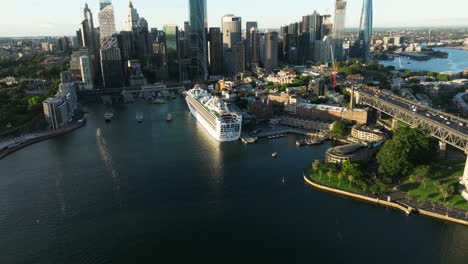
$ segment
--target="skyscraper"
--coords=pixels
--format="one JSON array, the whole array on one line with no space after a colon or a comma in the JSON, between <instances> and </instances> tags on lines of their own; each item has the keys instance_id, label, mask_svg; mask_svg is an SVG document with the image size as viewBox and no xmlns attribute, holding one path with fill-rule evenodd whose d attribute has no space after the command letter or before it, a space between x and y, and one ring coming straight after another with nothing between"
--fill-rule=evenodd
<instances>
[{"instance_id":1,"label":"skyscraper","mask_svg":"<svg viewBox=\"0 0 468 264\"><path fill-rule=\"evenodd\" d=\"M101 44L101 67L103 82L105 88L121 88L124 84L123 68L120 50L118 47L117 38L112 37L104 38Z\"/></svg>"},{"instance_id":2,"label":"skyscraper","mask_svg":"<svg viewBox=\"0 0 468 264\"><path fill-rule=\"evenodd\" d=\"M225 49L228 49L233 47L233 45L242 41L242 21L241 17L237 17L231 14L229 14L224 16L222 20L223 32L223 45Z\"/></svg>"},{"instance_id":3,"label":"skyscraper","mask_svg":"<svg viewBox=\"0 0 468 264\"><path fill-rule=\"evenodd\" d=\"M241 66L243 65L239 61L239 48L238 44L235 53L233 49L235 45L242 42L242 21L241 17L237 17L231 14L227 14L222 18L223 36L223 55L224 63L223 68L225 73L229 75L235 75L240 67L238 67L235 65ZM245 51L241 53L245 54ZM244 61L244 67L245 65L245 59ZM239 63L236 63L237 60Z\"/></svg>"},{"instance_id":4,"label":"skyscraper","mask_svg":"<svg viewBox=\"0 0 468 264\"><path fill-rule=\"evenodd\" d=\"M82 79L83 86L82 84L83 89L88 90L93 89L93 81L92 77L91 64L88 56L85 55L80 57L80 68Z\"/></svg>"},{"instance_id":5,"label":"skyscraper","mask_svg":"<svg viewBox=\"0 0 468 264\"><path fill-rule=\"evenodd\" d=\"M87 48L91 65L93 80L96 80L95 76L96 76L100 69L99 48L99 40L94 27L93 17L92 13L87 4L86 3L83 13L83 20L81 24L81 41L83 47Z\"/></svg>"},{"instance_id":6,"label":"skyscraper","mask_svg":"<svg viewBox=\"0 0 468 264\"><path fill-rule=\"evenodd\" d=\"M222 75L223 73L223 61L222 57L223 53L222 40L221 29L218 27L214 27L209 29L209 59L210 57L209 64L210 74L213 75Z\"/></svg>"},{"instance_id":7,"label":"skyscraper","mask_svg":"<svg viewBox=\"0 0 468 264\"><path fill-rule=\"evenodd\" d=\"M134 32L137 30L139 21L140 20L139 15L137 11L138 10L133 7L132 1L129 2L127 17L127 31Z\"/></svg>"},{"instance_id":8,"label":"skyscraper","mask_svg":"<svg viewBox=\"0 0 468 264\"><path fill-rule=\"evenodd\" d=\"M370 46L372 38L373 22L373 0L364 0L363 3L361 18L360 22L358 38L353 48L353 57L361 58L365 61L369 60Z\"/></svg>"},{"instance_id":9,"label":"skyscraper","mask_svg":"<svg viewBox=\"0 0 468 264\"><path fill-rule=\"evenodd\" d=\"M278 33L275 31L266 31L265 34L265 47L264 64L264 68L267 70L273 70L273 69L278 67Z\"/></svg>"},{"instance_id":10,"label":"skyscraper","mask_svg":"<svg viewBox=\"0 0 468 264\"><path fill-rule=\"evenodd\" d=\"M207 80L208 76L208 66L207 27L207 9L206 0L189 0L190 18L190 46L191 54L190 77L192 81L196 81Z\"/></svg>"},{"instance_id":11,"label":"skyscraper","mask_svg":"<svg viewBox=\"0 0 468 264\"><path fill-rule=\"evenodd\" d=\"M338 61L343 61L343 54L344 56L343 47L344 39L345 19L345 15L347 2L344 0L336 0L335 13L334 29L333 31L334 47L335 59Z\"/></svg>"},{"instance_id":12,"label":"skyscraper","mask_svg":"<svg viewBox=\"0 0 468 264\"><path fill-rule=\"evenodd\" d=\"M249 42L246 44L248 45L248 49L250 52L250 62L249 69L252 73L259 65L260 61L260 36L259 32L257 28L251 28L250 32L249 33Z\"/></svg>"},{"instance_id":13,"label":"skyscraper","mask_svg":"<svg viewBox=\"0 0 468 264\"><path fill-rule=\"evenodd\" d=\"M178 34L179 34L177 25L166 25L164 28L166 39L166 61L167 75L167 79L171 81L176 81L181 82L181 69L179 51L179 39Z\"/></svg>"},{"instance_id":14,"label":"skyscraper","mask_svg":"<svg viewBox=\"0 0 468 264\"><path fill-rule=\"evenodd\" d=\"M246 67L249 69L251 69L251 59L252 55L251 44L251 30L254 29L258 29L258 24L259 23L251 21L253 22L247 22L246 25L246 33L245 44L246 50L245 54L246 58Z\"/></svg>"},{"instance_id":15,"label":"skyscraper","mask_svg":"<svg viewBox=\"0 0 468 264\"><path fill-rule=\"evenodd\" d=\"M116 33L114 10L111 0L100 0L99 25L100 23L100 37L101 41L106 38L108 38L112 36L112 35Z\"/></svg>"}]
</instances>

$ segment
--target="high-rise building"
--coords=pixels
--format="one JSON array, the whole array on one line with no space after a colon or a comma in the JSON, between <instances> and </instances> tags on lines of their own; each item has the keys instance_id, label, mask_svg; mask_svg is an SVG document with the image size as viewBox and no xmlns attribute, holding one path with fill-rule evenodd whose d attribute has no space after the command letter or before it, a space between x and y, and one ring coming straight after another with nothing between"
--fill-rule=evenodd
<instances>
[{"instance_id":1,"label":"high-rise building","mask_svg":"<svg viewBox=\"0 0 468 264\"><path fill-rule=\"evenodd\" d=\"M94 27L93 14L86 3L83 13L83 20L81 24L81 38L82 46L88 49L88 52L91 64L93 80L95 81L98 74L100 70L99 45L99 41L98 36Z\"/></svg>"},{"instance_id":2,"label":"high-rise building","mask_svg":"<svg viewBox=\"0 0 468 264\"><path fill-rule=\"evenodd\" d=\"M242 41L242 21L241 17L237 17L231 14L227 14L229 15L225 15L222 19L223 35L223 43L224 49L228 49L233 47L233 45L238 43Z\"/></svg>"},{"instance_id":3,"label":"high-rise building","mask_svg":"<svg viewBox=\"0 0 468 264\"><path fill-rule=\"evenodd\" d=\"M148 27L148 23L145 18L140 18L138 24L137 31L133 34L133 38L135 45L135 57L139 59L142 67L146 67L150 64L150 60L152 53L152 46L153 40Z\"/></svg>"},{"instance_id":4,"label":"high-rise building","mask_svg":"<svg viewBox=\"0 0 468 264\"><path fill-rule=\"evenodd\" d=\"M77 108L78 104L76 90L76 85L73 81L70 73L66 72L61 72L61 78L62 80L59 86L58 93L53 97L46 99L43 104L44 115L50 129L54 130L59 129L64 127L73 119L74 113Z\"/></svg>"},{"instance_id":5,"label":"high-rise building","mask_svg":"<svg viewBox=\"0 0 468 264\"><path fill-rule=\"evenodd\" d=\"M230 74L236 75L245 72L246 67L245 62L245 49L244 42L241 41L233 45L232 49L233 61L232 59L233 65L233 70Z\"/></svg>"},{"instance_id":6,"label":"high-rise building","mask_svg":"<svg viewBox=\"0 0 468 264\"><path fill-rule=\"evenodd\" d=\"M221 29L218 27L213 27L209 29L209 67L210 75L222 75L223 73L223 47Z\"/></svg>"},{"instance_id":7,"label":"high-rise building","mask_svg":"<svg viewBox=\"0 0 468 264\"><path fill-rule=\"evenodd\" d=\"M132 1L130 1L129 4L127 14L127 31L134 32L137 30L139 21L140 20L139 15L137 11L138 10L133 7Z\"/></svg>"},{"instance_id":8,"label":"high-rise building","mask_svg":"<svg viewBox=\"0 0 468 264\"><path fill-rule=\"evenodd\" d=\"M140 62L137 60L128 60L127 65L128 73L129 85L133 87L135 86L139 86L146 85L147 83L142 73L141 66Z\"/></svg>"},{"instance_id":9,"label":"high-rise building","mask_svg":"<svg viewBox=\"0 0 468 264\"><path fill-rule=\"evenodd\" d=\"M370 46L372 38L373 22L373 0L363 0L363 4L361 18L359 28L358 38L354 44L352 52L352 57L362 58L365 61L369 60Z\"/></svg>"},{"instance_id":10,"label":"high-rise building","mask_svg":"<svg viewBox=\"0 0 468 264\"><path fill-rule=\"evenodd\" d=\"M179 34L177 25L166 25L164 28L166 39L166 58L167 80L181 82L181 69L179 49Z\"/></svg>"},{"instance_id":11,"label":"high-rise building","mask_svg":"<svg viewBox=\"0 0 468 264\"><path fill-rule=\"evenodd\" d=\"M264 64L264 68L269 71L274 69L278 67L278 33L275 31L266 31L265 34L265 47Z\"/></svg>"},{"instance_id":12,"label":"high-rise building","mask_svg":"<svg viewBox=\"0 0 468 264\"><path fill-rule=\"evenodd\" d=\"M247 69L251 69L251 59L252 55L251 44L251 30L254 29L258 29L258 23L253 21L249 22L246 22L246 36L245 41L246 53L245 51L246 59L246 65Z\"/></svg>"},{"instance_id":13,"label":"high-rise building","mask_svg":"<svg viewBox=\"0 0 468 264\"><path fill-rule=\"evenodd\" d=\"M101 41L104 39L111 37L112 35L116 33L114 10L111 0L100 0L99 25L100 23L100 37Z\"/></svg>"},{"instance_id":14,"label":"high-rise building","mask_svg":"<svg viewBox=\"0 0 468 264\"><path fill-rule=\"evenodd\" d=\"M72 76L72 79L77 82L81 82L83 77L82 75L81 58L81 57L86 56L90 59L89 49L87 48L81 48L71 53L70 59L70 72ZM92 65L91 62L90 60L90 65ZM91 70L91 75L92 73L92 68ZM91 76L92 80L93 76Z\"/></svg>"},{"instance_id":15,"label":"high-rise building","mask_svg":"<svg viewBox=\"0 0 468 264\"><path fill-rule=\"evenodd\" d=\"M333 28L334 49L335 59L338 61L343 61L344 59L343 55L344 55L343 47L344 41L345 20L346 8L347 2L344 0L336 0L335 13L334 30Z\"/></svg>"},{"instance_id":16,"label":"high-rise building","mask_svg":"<svg viewBox=\"0 0 468 264\"><path fill-rule=\"evenodd\" d=\"M247 43L248 47L248 49L250 52L250 63L249 68L252 73L259 65L260 67L260 36L259 32L257 28L251 28L249 35L250 35L250 39Z\"/></svg>"},{"instance_id":17,"label":"high-rise building","mask_svg":"<svg viewBox=\"0 0 468 264\"><path fill-rule=\"evenodd\" d=\"M92 90L93 88L93 82L92 75L91 64L89 56L80 56L80 67L82 80L82 85L81 87L85 90Z\"/></svg>"},{"instance_id":18,"label":"high-rise building","mask_svg":"<svg viewBox=\"0 0 468 264\"><path fill-rule=\"evenodd\" d=\"M223 67L224 73L229 75L233 75L237 74L237 70L242 67L236 67L236 61L240 62L239 61L239 52L233 52L234 45L238 44L242 42L242 21L241 17L237 17L231 14L227 14L222 18L223 36ZM244 70L245 68L245 58L244 60ZM241 53L245 54L245 51ZM242 65L239 62L238 65ZM239 48L239 46L236 47Z\"/></svg>"},{"instance_id":19,"label":"high-rise building","mask_svg":"<svg viewBox=\"0 0 468 264\"><path fill-rule=\"evenodd\" d=\"M190 28L189 26L190 34L190 46L191 54L190 77L193 81L198 81L207 80L208 76L208 47L207 36L208 32L207 11L207 7L206 0L189 0L190 18Z\"/></svg>"},{"instance_id":20,"label":"high-rise building","mask_svg":"<svg viewBox=\"0 0 468 264\"><path fill-rule=\"evenodd\" d=\"M76 49L82 47L84 47L82 33L81 27L80 29L76 31L77 44L78 45L73 47Z\"/></svg>"},{"instance_id":21,"label":"high-rise building","mask_svg":"<svg viewBox=\"0 0 468 264\"><path fill-rule=\"evenodd\" d=\"M105 88L119 88L124 86L123 67L122 63L120 49L118 48L117 37L109 37L104 39L101 43L101 67L103 83Z\"/></svg>"},{"instance_id":22,"label":"high-rise building","mask_svg":"<svg viewBox=\"0 0 468 264\"><path fill-rule=\"evenodd\" d=\"M323 15L321 18L321 39L322 39L327 36L332 36L333 32L333 25L331 19L331 15Z\"/></svg>"}]
</instances>

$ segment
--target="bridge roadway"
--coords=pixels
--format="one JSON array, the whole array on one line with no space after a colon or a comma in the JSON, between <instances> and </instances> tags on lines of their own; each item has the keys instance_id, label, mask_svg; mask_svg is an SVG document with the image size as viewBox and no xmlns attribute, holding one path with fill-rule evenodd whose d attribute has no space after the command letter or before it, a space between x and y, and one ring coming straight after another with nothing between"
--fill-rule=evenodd
<instances>
[{"instance_id":1,"label":"bridge roadway","mask_svg":"<svg viewBox=\"0 0 468 264\"><path fill-rule=\"evenodd\" d=\"M359 104L364 104L393 117L394 119L402 121L408 124L412 127L421 129L444 143L449 144L463 151L468 155L468 120L452 115L440 111L394 95L365 88L355 90L356 100ZM460 183L465 187L460 189L462 194L468 201L468 157L464 173Z\"/></svg>"},{"instance_id":2,"label":"bridge roadway","mask_svg":"<svg viewBox=\"0 0 468 264\"><path fill-rule=\"evenodd\" d=\"M391 116L396 119L406 123L415 128L418 128L430 134L434 137L463 151L468 153L468 120L442 112L437 110L397 96L376 92L369 89L362 88L356 91L358 94L356 99L358 103L367 105Z\"/></svg>"}]
</instances>

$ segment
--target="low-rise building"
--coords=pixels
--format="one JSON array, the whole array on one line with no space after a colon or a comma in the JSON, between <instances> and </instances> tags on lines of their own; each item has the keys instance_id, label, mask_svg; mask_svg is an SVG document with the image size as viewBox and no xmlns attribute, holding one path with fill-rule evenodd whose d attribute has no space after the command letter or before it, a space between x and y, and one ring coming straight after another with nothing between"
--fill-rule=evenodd
<instances>
[{"instance_id":1,"label":"low-rise building","mask_svg":"<svg viewBox=\"0 0 468 264\"><path fill-rule=\"evenodd\" d=\"M302 103L297 103L296 110L295 114L299 116L308 118L321 120L326 121L339 121L344 119L348 120L355 121L359 124L367 124L369 117L369 109L353 109L342 107L333 106L327 105L319 105L301 102Z\"/></svg>"},{"instance_id":2,"label":"low-rise building","mask_svg":"<svg viewBox=\"0 0 468 264\"><path fill-rule=\"evenodd\" d=\"M377 150L377 148L372 148L360 143L354 143L356 144L351 144L339 146L333 148L327 149L325 157L325 161L330 163L341 164L347 161L354 162L365 162L369 161Z\"/></svg>"},{"instance_id":3,"label":"low-rise building","mask_svg":"<svg viewBox=\"0 0 468 264\"><path fill-rule=\"evenodd\" d=\"M334 122L328 121L315 120L311 119L298 117L296 116L287 115L281 117L280 124L292 127L297 128L312 130L317 130L329 132L333 128Z\"/></svg>"},{"instance_id":4,"label":"low-rise building","mask_svg":"<svg viewBox=\"0 0 468 264\"><path fill-rule=\"evenodd\" d=\"M373 128L365 125L356 125L352 128L351 135L351 136L359 140L369 142L380 142L384 140L385 138L385 134L381 131L378 129Z\"/></svg>"}]
</instances>

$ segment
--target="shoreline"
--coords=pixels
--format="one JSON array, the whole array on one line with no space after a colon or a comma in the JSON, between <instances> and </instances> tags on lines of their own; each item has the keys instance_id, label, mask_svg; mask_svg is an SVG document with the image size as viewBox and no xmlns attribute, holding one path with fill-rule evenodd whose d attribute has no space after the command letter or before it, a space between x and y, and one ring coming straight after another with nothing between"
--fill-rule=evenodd
<instances>
[{"instance_id":1,"label":"shoreline","mask_svg":"<svg viewBox=\"0 0 468 264\"><path fill-rule=\"evenodd\" d=\"M468 51L468 46L464 47L466 46L459 46L457 47L442 47L439 49L444 49L457 50Z\"/></svg>"},{"instance_id":2,"label":"shoreline","mask_svg":"<svg viewBox=\"0 0 468 264\"><path fill-rule=\"evenodd\" d=\"M468 226L468 221L466 221L451 217L432 212L418 208L414 208L408 205L404 205L396 202L380 200L379 198L374 198L363 195L357 194L350 192L323 185L312 180L308 178L304 172L303 177L305 182L309 185L315 188L325 191L338 194L344 196L350 197L355 199L385 206L394 208L402 211L409 215L413 213L417 213L434 218L441 220Z\"/></svg>"},{"instance_id":3,"label":"shoreline","mask_svg":"<svg viewBox=\"0 0 468 264\"><path fill-rule=\"evenodd\" d=\"M47 140L56 137L69 133L85 125L87 123L85 122L80 122L82 123L77 123L61 130L55 131L51 133L40 136L34 138L28 139L22 142L16 143L11 144L0 149L0 160L1 160L7 156L21 149L39 142ZM14 145L17 144L19 145Z\"/></svg>"}]
</instances>

